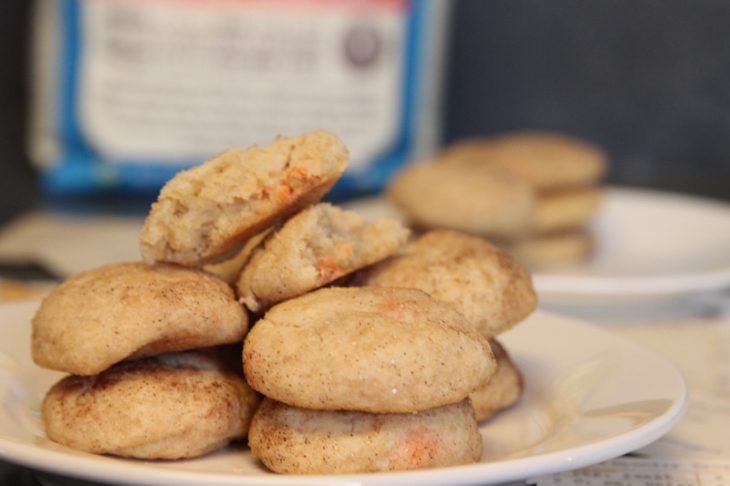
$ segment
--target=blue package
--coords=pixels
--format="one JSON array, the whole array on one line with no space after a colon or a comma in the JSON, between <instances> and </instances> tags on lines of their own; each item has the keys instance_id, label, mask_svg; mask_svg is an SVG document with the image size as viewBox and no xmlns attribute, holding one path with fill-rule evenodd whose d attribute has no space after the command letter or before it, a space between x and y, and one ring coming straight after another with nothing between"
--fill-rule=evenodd
<instances>
[{"instance_id":1,"label":"blue package","mask_svg":"<svg viewBox=\"0 0 730 486\"><path fill-rule=\"evenodd\" d=\"M89 0L43 0L37 4L35 78L31 156L40 169L43 189L50 195L73 195L104 192L127 193L155 193L175 173L229 147L269 143L276 135L292 135L325 128L341 137L351 151L351 166L331 194L335 199L376 192L402 163L429 153L438 141L438 93L449 2L418 0L176 0L135 1Z\"/></svg>"}]
</instances>

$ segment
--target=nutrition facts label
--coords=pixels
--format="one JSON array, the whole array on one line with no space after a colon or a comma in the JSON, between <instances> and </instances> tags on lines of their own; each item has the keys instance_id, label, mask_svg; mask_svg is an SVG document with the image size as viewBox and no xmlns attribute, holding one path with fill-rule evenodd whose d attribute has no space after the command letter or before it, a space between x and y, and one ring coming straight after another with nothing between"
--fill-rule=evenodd
<instances>
[{"instance_id":1,"label":"nutrition facts label","mask_svg":"<svg viewBox=\"0 0 730 486\"><path fill-rule=\"evenodd\" d=\"M581 469L533 479L527 482L539 486L730 486L730 462L681 461L635 458L622 458Z\"/></svg>"}]
</instances>

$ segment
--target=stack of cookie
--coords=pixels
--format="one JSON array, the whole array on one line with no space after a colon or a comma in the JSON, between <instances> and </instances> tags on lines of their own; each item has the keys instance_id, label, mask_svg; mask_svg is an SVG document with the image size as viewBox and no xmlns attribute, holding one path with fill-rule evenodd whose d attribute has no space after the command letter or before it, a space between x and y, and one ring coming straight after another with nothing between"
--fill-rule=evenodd
<instances>
[{"instance_id":1,"label":"stack of cookie","mask_svg":"<svg viewBox=\"0 0 730 486\"><path fill-rule=\"evenodd\" d=\"M470 397L478 420L483 420L515 403L522 394L523 386L520 372L501 343L497 340L497 336L520 322L532 312L536 305L536 297L530 277L516 260L497 247L480 238L451 230L433 230L423 234L404 248L399 254L371 267L357 276L357 284L378 287L406 287L422 290L434 298L447 303L463 315L475 331L489 341L497 363L497 369L492 378L471 392Z\"/></svg>"},{"instance_id":2,"label":"stack of cookie","mask_svg":"<svg viewBox=\"0 0 730 486\"><path fill-rule=\"evenodd\" d=\"M271 470L284 473L349 473L437 467L469 463L479 460L482 448L481 437L467 396L494 373L495 363L488 342L472 329L464 317L449 305L438 301L418 290L399 288L341 288L333 287L316 291L274 306L254 327L244 344L244 371L249 384L267 397L253 419L249 435L249 445L253 453Z\"/></svg>"},{"instance_id":3,"label":"stack of cookie","mask_svg":"<svg viewBox=\"0 0 730 486\"><path fill-rule=\"evenodd\" d=\"M226 284L200 271L168 265L149 266L142 263L120 263L102 267L78 274L65 281L44 299L32 322L32 356L37 365L71 374L50 389L42 403L42 414L47 436L53 441L84 451L147 459L169 459L188 458L207 453L245 435L259 399L242 378L240 369L230 357L235 350L212 346L241 342L248 328L247 316Z\"/></svg>"},{"instance_id":4,"label":"stack of cookie","mask_svg":"<svg viewBox=\"0 0 730 486\"><path fill-rule=\"evenodd\" d=\"M462 142L447 147L432 163L412 164L395 178L390 188L390 194L396 204L416 226L424 228L451 228L494 239L531 267L538 267L566 264L583 260L589 256L593 248L592 237L586 226L597 210L601 200L600 180L606 171L606 156L600 149L584 141L558 134L524 132Z\"/></svg>"}]
</instances>

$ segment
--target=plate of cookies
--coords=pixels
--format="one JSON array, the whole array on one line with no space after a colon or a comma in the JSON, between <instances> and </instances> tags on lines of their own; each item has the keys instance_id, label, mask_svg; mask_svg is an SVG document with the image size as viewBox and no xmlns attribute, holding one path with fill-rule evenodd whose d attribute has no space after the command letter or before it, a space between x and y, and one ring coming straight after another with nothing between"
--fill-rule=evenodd
<instances>
[{"instance_id":1,"label":"plate of cookies","mask_svg":"<svg viewBox=\"0 0 730 486\"><path fill-rule=\"evenodd\" d=\"M730 206L721 202L654 190L602 186L601 182L608 168L608 156L595 144L561 134L538 132L516 132L459 142L448 146L433 159L408 165L393 178L384 197L352 202L349 206L372 215L386 214L400 219L417 231L448 228L488 238L509 252L532 271L541 301L569 303L639 300L718 290L730 285Z\"/></svg>"},{"instance_id":2,"label":"plate of cookies","mask_svg":"<svg viewBox=\"0 0 730 486\"><path fill-rule=\"evenodd\" d=\"M536 311L537 298L530 274L515 258L487 240L454 230L431 230L415 236L396 218L366 219L354 211L319 202L348 165L348 150L335 135L316 131L292 138L280 137L266 147L230 149L174 177L164 186L140 230L140 261L112 263L71 275L39 302L0 306L0 395L0 457L60 475L129 484L291 485L324 484L488 484L580 467L624 454L654 441L669 430L685 410L686 388L678 372L661 358L631 342L592 325Z\"/></svg>"}]
</instances>

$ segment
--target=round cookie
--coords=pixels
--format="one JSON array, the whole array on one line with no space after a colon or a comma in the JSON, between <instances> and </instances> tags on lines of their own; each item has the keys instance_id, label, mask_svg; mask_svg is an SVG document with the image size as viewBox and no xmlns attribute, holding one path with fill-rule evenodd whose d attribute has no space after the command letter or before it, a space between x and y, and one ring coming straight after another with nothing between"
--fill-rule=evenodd
<instances>
[{"instance_id":1,"label":"round cookie","mask_svg":"<svg viewBox=\"0 0 730 486\"><path fill-rule=\"evenodd\" d=\"M497 370L486 383L475 390L469 396L478 421L485 420L497 412L505 409L517 402L523 393L524 387L522 376L518 368L502 345L495 339L490 339L490 346L497 362Z\"/></svg>"},{"instance_id":2,"label":"round cookie","mask_svg":"<svg viewBox=\"0 0 730 486\"><path fill-rule=\"evenodd\" d=\"M244 437L259 401L257 394L249 388L241 376L225 366L223 360L210 353L195 351L169 354L120 363L96 376L67 376L48 391L42 403L42 416L47 436L53 441L72 448L92 453L147 459L175 459L196 457L223 447L231 440Z\"/></svg>"},{"instance_id":3,"label":"round cookie","mask_svg":"<svg viewBox=\"0 0 730 486\"><path fill-rule=\"evenodd\" d=\"M402 413L413 412L460 401L490 377L496 364L491 357L487 340L471 329L471 325L449 305L435 300L419 290L390 288L332 288L319 290L274 306L253 328L245 340L243 358L245 376L252 388L275 400L303 408L323 410L353 410L380 413Z\"/></svg>"},{"instance_id":4,"label":"round cookie","mask_svg":"<svg viewBox=\"0 0 730 486\"><path fill-rule=\"evenodd\" d=\"M356 473L444 467L472 463L480 459L482 448L482 440L468 400L412 414L372 414L360 412L306 410L265 399L253 419L249 435L249 445L253 454L276 473L307 474Z\"/></svg>"},{"instance_id":5,"label":"round cookie","mask_svg":"<svg viewBox=\"0 0 730 486\"><path fill-rule=\"evenodd\" d=\"M593 252L595 244L592 234L588 230L580 229L539 236L521 241L510 247L509 251L521 262L531 268L545 268L568 265L586 260Z\"/></svg>"},{"instance_id":6,"label":"round cookie","mask_svg":"<svg viewBox=\"0 0 730 486\"><path fill-rule=\"evenodd\" d=\"M440 300L451 304L474 324L476 329L488 338L503 332L529 315L536 307L536 296L530 276L513 257L485 240L450 230L434 230L424 234L408 245L397 255L375 265L358 276L356 283L368 286L417 288Z\"/></svg>"},{"instance_id":7,"label":"round cookie","mask_svg":"<svg viewBox=\"0 0 730 486\"><path fill-rule=\"evenodd\" d=\"M501 171L479 164L443 164L425 162L409 165L395 177L388 189L390 198L415 226L427 228L448 228L501 239L512 239L520 236L531 230L534 208L534 193L529 186Z\"/></svg>"},{"instance_id":8,"label":"round cookie","mask_svg":"<svg viewBox=\"0 0 730 486\"><path fill-rule=\"evenodd\" d=\"M553 192L542 195L538 198L535 210L534 229L537 234L543 234L558 231L580 228L588 223L598 210L602 197L602 193L600 189L592 187L577 188Z\"/></svg>"},{"instance_id":9,"label":"round cookie","mask_svg":"<svg viewBox=\"0 0 730 486\"><path fill-rule=\"evenodd\" d=\"M322 203L304 210L287 221L281 228L268 238L263 246L256 250L239 277L237 287L241 300L251 311L258 312L274 304L303 294L333 281L342 276L376 262L394 253L408 238L409 231L394 219L382 219L367 224L356 212L343 210L328 204Z\"/></svg>"},{"instance_id":10,"label":"round cookie","mask_svg":"<svg viewBox=\"0 0 730 486\"><path fill-rule=\"evenodd\" d=\"M477 140L468 140L451 145L442 152L440 159L448 161L469 161L502 169L540 191L561 188L594 185L606 174L607 158L604 152L594 144L562 134L533 132L510 133Z\"/></svg>"},{"instance_id":11,"label":"round cookie","mask_svg":"<svg viewBox=\"0 0 730 486\"><path fill-rule=\"evenodd\" d=\"M329 133L319 131L292 138L279 138L265 148L253 146L245 150L229 149L198 166L179 173L164 185L145 222L140 237L141 255L147 263L164 261L196 266L232 257L245 243L247 239L299 210L319 200L331 187L346 169L348 162L348 150L337 137Z\"/></svg>"},{"instance_id":12,"label":"round cookie","mask_svg":"<svg viewBox=\"0 0 730 486\"><path fill-rule=\"evenodd\" d=\"M43 300L32 321L32 355L34 362L40 366L79 375L93 375L124 359L221 344L241 342L248 328L247 314L235 299L232 289L222 281L201 271L163 264L151 266L140 263L122 263L104 266L78 274L64 281Z\"/></svg>"}]
</instances>

